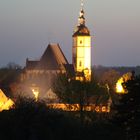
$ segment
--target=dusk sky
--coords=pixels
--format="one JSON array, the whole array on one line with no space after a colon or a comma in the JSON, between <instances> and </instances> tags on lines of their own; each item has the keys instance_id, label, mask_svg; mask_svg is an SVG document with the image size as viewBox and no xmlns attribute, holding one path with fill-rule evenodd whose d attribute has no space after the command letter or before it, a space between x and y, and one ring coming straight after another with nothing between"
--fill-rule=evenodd
<instances>
[{"instance_id":1,"label":"dusk sky","mask_svg":"<svg viewBox=\"0 0 140 140\"><path fill-rule=\"evenodd\" d=\"M73 31L76 25L77 25L80 8L80 0L0 0L0 67L7 65L10 62L14 62L20 65L25 66L26 58L33 59L39 59L45 50L49 43L59 43L65 55L71 64L72 50L72 37ZM117 66L135 66L140 65L140 0L85 0L84 8L85 12L86 24L90 31L92 36L92 65Z\"/></svg>"}]
</instances>

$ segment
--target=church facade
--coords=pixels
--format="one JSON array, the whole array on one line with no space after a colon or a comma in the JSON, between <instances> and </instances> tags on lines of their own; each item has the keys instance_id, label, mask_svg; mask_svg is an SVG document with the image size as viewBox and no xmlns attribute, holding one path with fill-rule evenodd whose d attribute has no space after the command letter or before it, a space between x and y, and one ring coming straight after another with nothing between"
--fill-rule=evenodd
<instances>
[{"instance_id":1,"label":"church facade","mask_svg":"<svg viewBox=\"0 0 140 140\"><path fill-rule=\"evenodd\" d=\"M26 62L26 66L24 70L24 73L22 77L22 80L30 79L41 75L52 75L50 74L56 75L62 73L69 73L73 74L74 72L73 65L68 63L67 59L66 58L59 45L60 44L49 44L43 55L41 56L40 60L29 60L27 57Z\"/></svg>"}]
</instances>

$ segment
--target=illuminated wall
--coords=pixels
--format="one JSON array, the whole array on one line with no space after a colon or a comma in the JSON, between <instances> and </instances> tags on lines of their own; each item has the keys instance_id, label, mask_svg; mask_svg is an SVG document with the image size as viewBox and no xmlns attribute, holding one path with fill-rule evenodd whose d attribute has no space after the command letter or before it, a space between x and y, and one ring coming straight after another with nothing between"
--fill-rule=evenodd
<instances>
[{"instance_id":1,"label":"illuminated wall","mask_svg":"<svg viewBox=\"0 0 140 140\"><path fill-rule=\"evenodd\" d=\"M91 37L89 36L76 36L74 37L73 38L73 62L76 72L84 72L84 75L87 81L90 81L91 79Z\"/></svg>"}]
</instances>

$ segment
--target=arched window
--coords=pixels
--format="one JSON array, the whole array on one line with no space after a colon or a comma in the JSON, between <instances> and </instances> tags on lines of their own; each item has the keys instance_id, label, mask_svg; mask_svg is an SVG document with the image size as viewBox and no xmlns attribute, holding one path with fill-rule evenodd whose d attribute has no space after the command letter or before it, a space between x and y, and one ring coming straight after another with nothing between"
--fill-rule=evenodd
<instances>
[{"instance_id":1,"label":"arched window","mask_svg":"<svg viewBox=\"0 0 140 140\"><path fill-rule=\"evenodd\" d=\"M82 66L82 62L80 60L79 65L80 68Z\"/></svg>"}]
</instances>

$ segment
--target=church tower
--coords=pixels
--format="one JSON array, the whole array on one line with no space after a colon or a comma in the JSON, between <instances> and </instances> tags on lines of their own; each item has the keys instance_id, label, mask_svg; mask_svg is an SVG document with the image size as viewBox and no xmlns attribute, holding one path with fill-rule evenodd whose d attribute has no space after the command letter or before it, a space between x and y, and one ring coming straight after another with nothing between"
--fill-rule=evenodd
<instances>
[{"instance_id":1,"label":"church tower","mask_svg":"<svg viewBox=\"0 0 140 140\"><path fill-rule=\"evenodd\" d=\"M80 80L81 81L85 80L87 81L91 81L91 39L90 32L86 26L85 25L85 21L83 5L83 0L82 0L81 4L81 8L80 13L78 20L78 24L74 31L73 36L73 41L72 56L72 60L76 74L76 80Z\"/></svg>"}]
</instances>

